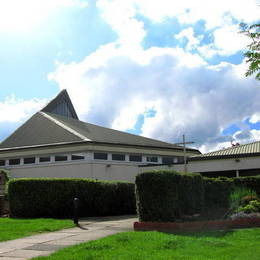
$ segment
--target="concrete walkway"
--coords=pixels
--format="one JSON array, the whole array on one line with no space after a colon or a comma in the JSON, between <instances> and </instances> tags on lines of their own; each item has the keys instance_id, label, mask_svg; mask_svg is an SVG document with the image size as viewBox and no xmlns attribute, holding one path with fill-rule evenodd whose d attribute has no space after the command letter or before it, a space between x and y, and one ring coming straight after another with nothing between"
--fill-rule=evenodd
<instances>
[{"instance_id":1,"label":"concrete walkway","mask_svg":"<svg viewBox=\"0 0 260 260\"><path fill-rule=\"evenodd\" d=\"M46 256L62 248L88 241L98 239L103 237L121 232L129 231L133 230L133 222L137 220L136 216L119 216L115 217L93 218L88 218L80 221L81 228L77 227L68 229L64 229L59 231L41 234L8 241L4 242L0 242L0 260L23 260L28 259L39 256Z\"/></svg>"}]
</instances>

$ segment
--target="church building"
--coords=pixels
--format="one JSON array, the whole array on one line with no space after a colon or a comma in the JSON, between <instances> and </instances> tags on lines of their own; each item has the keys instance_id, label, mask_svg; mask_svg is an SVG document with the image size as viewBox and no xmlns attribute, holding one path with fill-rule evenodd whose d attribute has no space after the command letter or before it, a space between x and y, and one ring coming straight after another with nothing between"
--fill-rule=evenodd
<instances>
[{"instance_id":1,"label":"church building","mask_svg":"<svg viewBox=\"0 0 260 260\"><path fill-rule=\"evenodd\" d=\"M123 132L80 121L66 90L63 90L41 110L35 114L13 133L0 144L0 169L5 169L9 170L11 178L32 177L49 177L62 178L67 177L76 178L90 178L104 180L118 180L133 181L141 166L150 165L169 165L183 163L183 147L169 143ZM200 155L199 150L188 148L186 150L187 156Z\"/></svg>"}]
</instances>

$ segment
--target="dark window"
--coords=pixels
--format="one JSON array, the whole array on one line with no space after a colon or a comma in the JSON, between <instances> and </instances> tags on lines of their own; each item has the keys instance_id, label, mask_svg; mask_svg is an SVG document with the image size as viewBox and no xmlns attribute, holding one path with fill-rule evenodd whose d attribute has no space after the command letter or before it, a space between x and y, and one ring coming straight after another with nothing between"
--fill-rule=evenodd
<instances>
[{"instance_id":1,"label":"dark window","mask_svg":"<svg viewBox=\"0 0 260 260\"><path fill-rule=\"evenodd\" d=\"M112 160L124 161L125 159L125 155L123 154L112 154Z\"/></svg>"},{"instance_id":2,"label":"dark window","mask_svg":"<svg viewBox=\"0 0 260 260\"><path fill-rule=\"evenodd\" d=\"M56 162L63 161L67 161L67 156L63 155L57 155L56 157L55 155L55 160Z\"/></svg>"},{"instance_id":3,"label":"dark window","mask_svg":"<svg viewBox=\"0 0 260 260\"><path fill-rule=\"evenodd\" d=\"M109 159L108 158L108 157L107 153L94 153L94 159L105 160Z\"/></svg>"},{"instance_id":4,"label":"dark window","mask_svg":"<svg viewBox=\"0 0 260 260\"><path fill-rule=\"evenodd\" d=\"M5 160L0 160L0 166L5 166Z\"/></svg>"},{"instance_id":5,"label":"dark window","mask_svg":"<svg viewBox=\"0 0 260 260\"><path fill-rule=\"evenodd\" d=\"M178 163L179 161L180 160L176 157L173 158L173 163Z\"/></svg>"},{"instance_id":6,"label":"dark window","mask_svg":"<svg viewBox=\"0 0 260 260\"><path fill-rule=\"evenodd\" d=\"M71 160L82 160L86 158L82 155L78 155L74 154L71 156Z\"/></svg>"},{"instance_id":7,"label":"dark window","mask_svg":"<svg viewBox=\"0 0 260 260\"><path fill-rule=\"evenodd\" d=\"M174 157L170 157L169 156L165 157L162 157L162 163L165 164L173 164L174 160Z\"/></svg>"},{"instance_id":8,"label":"dark window","mask_svg":"<svg viewBox=\"0 0 260 260\"><path fill-rule=\"evenodd\" d=\"M20 163L20 159L10 159L9 161L9 165L19 165Z\"/></svg>"},{"instance_id":9,"label":"dark window","mask_svg":"<svg viewBox=\"0 0 260 260\"><path fill-rule=\"evenodd\" d=\"M129 158L130 162L131 161L141 162L142 160L142 156L140 155L130 155Z\"/></svg>"},{"instance_id":10,"label":"dark window","mask_svg":"<svg viewBox=\"0 0 260 260\"><path fill-rule=\"evenodd\" d=\"M158 157L154 156L147 156L146 158L147 162L158 162Z\"/></svg>"},{"instance_id":11,"label":"dark window","mask_svg":"<svg viewBox=\"0 0 260 260\"><path fill-rule=\"evenodd\" d=\"M51 158L49 157L40 157L39 160L39 162L50 162Z\"/></svg>"},{"instance_id":12,"label":"dark window","mask_svg":"<svg viewBox=\"0 0 260 260\"><path fill-rule=\"evenodd\" d=\"M34 164L35 162L35 157L31 157L27 158L24 158L24 164Z\"/></svg>"}]
</instances>

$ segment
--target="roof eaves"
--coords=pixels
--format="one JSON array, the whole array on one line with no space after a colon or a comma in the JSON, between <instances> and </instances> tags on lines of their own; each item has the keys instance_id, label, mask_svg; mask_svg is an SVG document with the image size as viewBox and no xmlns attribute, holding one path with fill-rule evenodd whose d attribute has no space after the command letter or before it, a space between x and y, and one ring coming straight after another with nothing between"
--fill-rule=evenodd
<instances>
[{"instance_id":1,"label":"roof eaves","mask_svg":"<svg viewBox=\"0 0 260 260\"><path fill-rule=\"evenodd\" d=\"M80 145L86 144L103 145L117 146L134 147L142 148L166 150L180 150L180 149L173 147L165 147L157 146L137 145L131 144L117 143L99 142L93 141L89 141L83 140L81 141L66 142L47 144L35 145L19 147L5 148L0 148L0 152L6 152L11 151L22 150L38 148L45 148L57 146L62 146L75 145L79 144ZM191 149L191 152L198 152L200 151L196 150Z\"/></svg>"}]
</instances>

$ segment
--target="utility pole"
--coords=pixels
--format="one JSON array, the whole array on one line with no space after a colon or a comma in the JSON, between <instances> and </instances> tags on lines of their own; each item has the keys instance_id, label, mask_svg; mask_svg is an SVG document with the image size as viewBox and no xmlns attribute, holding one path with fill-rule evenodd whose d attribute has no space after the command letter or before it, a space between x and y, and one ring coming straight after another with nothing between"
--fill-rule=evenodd
<instances>
[{"instance_id":1,"label":"utility pole","mask_svg":"<svg viewBox=\"0 0 260 260\"><path fill-rule=\"evenodd\" d=\"M183 142L181 143L174 143L177 145L183 145L184 161L184 172L187 173L187 161L186 148L186 144L192 144L195 142L186 142L185 140L185 136L183 133Z\"/></svg>"}]
</instances>

